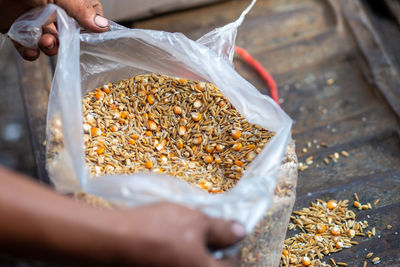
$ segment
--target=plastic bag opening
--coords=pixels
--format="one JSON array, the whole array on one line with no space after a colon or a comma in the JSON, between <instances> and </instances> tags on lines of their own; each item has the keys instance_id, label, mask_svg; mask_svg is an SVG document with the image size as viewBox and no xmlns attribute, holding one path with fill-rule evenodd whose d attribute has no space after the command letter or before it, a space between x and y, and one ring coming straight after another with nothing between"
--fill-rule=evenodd
<instances>
[{"instance_id":1,"label":"plastic bag opening","mask_svg":"<svg viewBox=\"0 0 400 267\"><path fill-rule=\"evenodd\" d=\"M292 120L268 97L263 95L232 68L231 62L237 27L241 24L245 15L256 1L254 0L237 21L207 34L196 42L179 33L175 33L127 28L115 26L112 31L99 34L85 33L81 35L78 25L61 9L54 5L49 5L40 13L31 14L31 19L19 21L9 32L10 37L22 43L26 41L23 37L23 30L29 29L33 32L30 41L37 40L38 30L56 11L59 30L60 45L58 61L50 95L48 114L48 144L59 143L60 153L52 153L50 144L47 148L49 156L48 168L50 176L59 192L74 192L81 190L130 207L160 201L170 201L201 210L211 216L241 221L250 232L272 203L273 193L277 179L277 173L289 139ZM257 158L252 162L244 176L231 191L223 195L211 195L205 194L178 180L155 174L137 174L129 176L107 176L96 179L91 179L84 160L81 97L87 91L100 85L146 72L162 74L190 79L210 82L216 85L241 114L249 121L276 133ZM55 129L50 126L55 124L62 136L56 136Z\"/></svg>"}]
</instances>

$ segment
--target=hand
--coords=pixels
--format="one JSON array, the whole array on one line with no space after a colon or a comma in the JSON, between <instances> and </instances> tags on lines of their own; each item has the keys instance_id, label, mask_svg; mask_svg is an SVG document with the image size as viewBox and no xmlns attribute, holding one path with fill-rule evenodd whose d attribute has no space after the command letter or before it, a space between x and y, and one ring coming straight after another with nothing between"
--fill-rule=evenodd
<instances>
[{"instance_id":1,"label":"hand","mask_svg":"<svg viewBox=\"0 0 400 267\"><path fill-rule=\"evenodd\" d=\"M181 267L191 266L194 267L218 267L239 266L240 262L238 257L232 256L219 260L213 258L207 248L223 248L233 245L245 236L245 229L241 224L234 222L211 218L197 211L178 205L167 203L162 203L139 207L130 212L124 211L119 211L117 215L113 215L115 220L114 227L118 229L119 235L112 244L117 252L116 258L123 260L122 265L146 266Z\"/></svg>"},{"instance_id":2,"label":"hand","mask_svg":"<svg viewBox=\"0 0 400 267\"><path fill-rule=\"evenodd\" d=\"M0 0L0 32L7 32L12 23L22 14L33 8L46 5L50 3L56 4L65 10L69 16L74 17L82 27L90 31L97 32L103 32L108 30L109 25L107 20L103 16L102 4L97 0ZM58 41L58 32L54 23L53 23L43 26L43 33L39 41L39 47L46 55L51 56L57 54L59 44ZM17 50L24 59L33 61L39 57L40 53L39 48L37 50L25 47L13 41L14 44Z\"/></svg>"},{"instance_id":3,"label":"hand","mask_svg":"<svg viewBox=\"0 0 400 267\"><path fill-rule=\"evenodd\" d=\"M0 167L0 212L3 216L0 221L0 250L3 254L21 258L35 259L46 262L87 266L127 266L198 267L228 267L239 266L239 259L233 256L218 260L211 257L208 248L223 248L234 244L245 236L245 230L240 224L211 218L197 211L171 203L162 203L143 206L134 209L116 210L109 210L93 208L56 193L24 176Z\"/></svg>"}]
</instances>

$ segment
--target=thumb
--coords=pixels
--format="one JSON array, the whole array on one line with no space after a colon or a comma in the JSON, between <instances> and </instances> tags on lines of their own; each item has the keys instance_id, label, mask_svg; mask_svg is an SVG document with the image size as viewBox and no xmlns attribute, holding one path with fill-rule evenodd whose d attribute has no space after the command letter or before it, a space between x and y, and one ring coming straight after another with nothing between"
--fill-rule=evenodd
<instances>
[{"instance_id":1,"label":"thumb","mask_svg":"<svg viewBox=\"0 0 400 267\"><path fill-rule=\"evenodd\" d=\"M227 247L233 245L245 237L246 233L245 228L240 223L233 221L227 221L220 219L213 218L209 218L209 225L207 238L207 242L210 247L214 249L217 248L222 248Z\"/></svg>"},{"instance_id":2,"label":"thumb","mask_svg":"<svg viewBox=\"0 0 400 267\"><path fill-rule=\"evenodd\" d=\"M68 15L74 18L79 24L81 26L87 30L95 32L102 32L107 31L109 27L109 23L107 19L103 17L103 12L101 3L97 0L59 0L54 2L61 7L66 11Z\"/></svg>"}]
</instances>

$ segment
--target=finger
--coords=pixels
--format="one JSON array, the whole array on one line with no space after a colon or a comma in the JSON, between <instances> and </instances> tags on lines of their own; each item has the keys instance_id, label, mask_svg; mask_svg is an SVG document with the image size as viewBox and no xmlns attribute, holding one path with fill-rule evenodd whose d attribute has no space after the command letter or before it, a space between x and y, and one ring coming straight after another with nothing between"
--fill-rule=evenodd
<instances>
[{"instance_id":1,"label":"finger","mask_svg":"<svg viewBox=\"0 0 400 267\"><path fill-rule=\"evenodd\" d=\"M242 224L234 221L226 221L221 219L211 218L209 220L209 225L207 239L207 243L213 248L221 248L233 245L245 237L246 233L245 229Z\"/></svg>"},{"instance_id":2,"label":"finger","mask_svg":"<svg viewBox=\"0 0 400 267\"><path fill-rule=\"evenodd\" d=\"M33 49L25 47L21 45L13 40L12 41L16 49L21 56L22 57L26 60L33 61L37 59L39 57L40 53L39 49Z\"/></svg>"},{"instance_id":3,"label":"finger","mask_svg":"<svg viewBox=\"0 0 400 267\"><path fill-rule=\"evenodd\" d=\"M227 256L220 260L212 259L209 265L211 267L239 267L240 265L240 255L229 255L231 256Z\"/></svg>"},{"instance_id":4,"label":"finger","mask_svg":"<svg viewBox=\"0 0 400 267\"><path fill-rule=\"evenodd\" d=\"M96 14L103 16L104 16L103 8L101 3L97 0L89 0L91 1L91 5L92 5L96 12Z\"/></svg>"},{"instance_id":5,"label":"finger","mask_svg":"<svg viewBox=\"0 0 400 267\"><path fill-rule=\"evenodd\" d=\"M58 33L54 23L49 24L43 27L43 33L39 41L39 46L42 51L47 55L49 56L53 56L57 54L59 44L58 41Z\"/></svg>"},{"instance_id":6,"label":"finger","mask_svg":"<svg viewBox=\"0 0 400 267\"><path fill-rule=\"evenodd\" d=\"M103 17L102 7L100 1L90 0L59 0L55 2L60 6L65 9L65 10L71 17L75 18L80 25L84 28L90 31L97 32L102 32L107 31L109 27L109 23L107 19Z\"/></svg>"}]
</instances>

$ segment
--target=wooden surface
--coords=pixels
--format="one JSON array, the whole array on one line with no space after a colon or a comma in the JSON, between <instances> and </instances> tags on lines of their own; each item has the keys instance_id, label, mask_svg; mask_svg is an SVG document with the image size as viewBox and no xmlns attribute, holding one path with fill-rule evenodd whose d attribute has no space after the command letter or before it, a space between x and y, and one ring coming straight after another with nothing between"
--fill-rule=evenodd
<instances>
[{"instance_id":1,"label":"wooden surface","mask_svg":"<svg viewBox=\"0 0 400 267\"><path fill-rule=\"evenodd\" d=\"M260 0L249 14L238 33L237 44L245 48L269 70L278 82L280 96L283 101L282 106L295 121L293 133L299 158L301 162L310 156L314 156L314 164L299 174L295 210L307 206L318 198L325 199L352 199L353 192L358 192L363 203L381 200L372 210L357 213L360 220L367 220L376 228L378 235L369 239L356 238L361 244L332 255L335 260L349 263L349 266L361 266L368 251L382 259L381 266L400 266L400 234L400 228L397 224L400 218L400 145L399 131L400 87L398 70L393 64L391 46L390 39L381 40L378 32L374 28L359 1L332 1ZM183 32L194 40L213 28L234 20L245 6L247 1L230 1L230 2L132 24L136 27ZM235 63L237 70L263 92L269 91L258 75L237 57ZM324 164L323 158L345 149L351 155L347 158L340 158L337 163ZM327 149L317 146L322 142L328 143ZM394 226L392 230L386 230L387 223ZM326 83L333 78L333 84ZM327 263L330 257L323 258Z\"/></svg>"},{"instance_id":2,"label":"wooden surface","mask_svg":"<svg viewBox=\"0 0 400 267\"><path fill-rule=\"evenodd\" d=\"M237 44L245 48L269 70L278 83L282 106L295 121L293 133L300 162L310 156L314 156L314 163L299 175L295 209L306 207L318 198L325 199L352 199L353 192L357 192L363 203L381 200L372 210L357 212L360 220L368 220L370 226L376 227L377 236L369 238L356 238L361 244L331 256L337 261L347 262L351 266L361 266L367 252L372 251L374 255L381 258L381 266L400 266L400 260L400 192L399 71L392 57L390 38L383 39L364 10L363 1L355 0L259 0L246 19L237 36ZM195 40L215 27L221 26L236 19L250 1L229 1L223 3L162 16L134 23L132 27L182 32ZM234 58L237 71L264 93L268 92L266 86L257 74L238 58ZM341 157L335 165L332 161L327 165L321 161L332 153L347 150L351 156ZM32 125L33 137L37 137L42 128ZM386 224L393 224L393 229L387 231ZM328 148L320 147L321 142L328 143ZM395 27L391 35L399 34ZM329 256L324 260L329 261Z\"/></svg>"},{"instance_id":3,"label":"wooden surface","mask_svg":"<svg viewBox=\"0 0 400 267\"><path fill-rule=\"evenodd\" d=\"M20 77L21 94L24 101L27 119L30 130L31 136L32 149L37 167L37 176L41 182L48 184L49 180L45 166L45 147L44 143L46 139L46 123L47 109L52 76L50 60L42 53L38 60L31 62L25 61L18 55L16 55L17 59L18 73Z\"/></svg>"},{"instance_id":4,"label":"wooden surface","mask_svg":"<svg viewBox=\"0 0 400 267\"><path fill-rule=\"evenodd\" d=\"M113 20L127 20L148 18L153 16L184 9L196 7L221 1L224 0L150 0L152 1L144 0L115 0L111 1L103 0L99 0L102 4L104 9L104 13L107 18Z\"/></svg>"}]
</instances>

